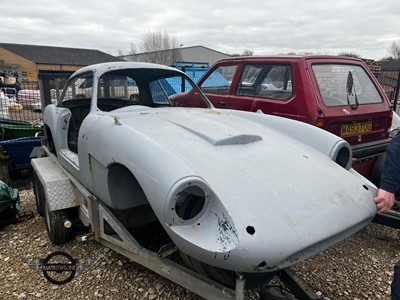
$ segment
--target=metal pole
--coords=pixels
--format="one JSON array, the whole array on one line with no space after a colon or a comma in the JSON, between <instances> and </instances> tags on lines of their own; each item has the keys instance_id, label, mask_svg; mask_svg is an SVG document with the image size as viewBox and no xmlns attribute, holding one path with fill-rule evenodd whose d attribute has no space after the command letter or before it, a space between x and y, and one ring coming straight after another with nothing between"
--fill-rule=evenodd
<instances>
[{"instance_id":1,"label":"metal pole","mask_svg":"<svg viewBox=\"0 0 400 300\"><path fill-rule=\"evenodd\" d=\"M397 84L395 92L393 107L393 111L395 111L396 113L397 105L398 98L400 86L400 68L399 66L399 71L397 80Z\"/></svg>"},{"instance_id":2,"label":"metal pole","mask_svg":"<svg viewBox=\"0 0 400 300\"><path fill-rule=\"evenodd\" d=\"M235 299L238 300L243 300L244 298L244 297L245 280L242 274L238 274L238 277L236 278L235 293Z\"/></svg>"}]
</instances>

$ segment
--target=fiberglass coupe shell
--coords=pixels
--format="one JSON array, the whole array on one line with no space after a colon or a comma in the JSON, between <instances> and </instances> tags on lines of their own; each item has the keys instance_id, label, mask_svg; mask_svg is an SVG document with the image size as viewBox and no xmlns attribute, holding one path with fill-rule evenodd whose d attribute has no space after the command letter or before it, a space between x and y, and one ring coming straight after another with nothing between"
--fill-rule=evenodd
<instances>
[{"instance_id":1,"label":"fiberglass coupe shell","mask_svg":"<svg viewBox=\"0 0 400 300\"><path fill-rule=\"evenodd\" d=\"M46 106L44 116L50 148L57 154L59 162L99 199L112 209L125 212L136 207L149 205L160 223L179 250L204 264L223 269L246 273L265 273L280 269L311 256L348 237L370 222L376 211L373 200L377 188L351 168L351 147L343 139L308 124L260 113L214 109L205 99L195 107L175 107L174 99L191 88L198 88L182 72L169 67L139 63L108 63L83 68L71 77L58 104Z\"/></svg>"}]
</instances>

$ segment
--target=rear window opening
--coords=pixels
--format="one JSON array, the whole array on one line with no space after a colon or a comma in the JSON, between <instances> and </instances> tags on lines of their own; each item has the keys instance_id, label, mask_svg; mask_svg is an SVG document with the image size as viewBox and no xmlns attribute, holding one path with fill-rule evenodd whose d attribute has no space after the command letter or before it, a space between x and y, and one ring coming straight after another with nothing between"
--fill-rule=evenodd
<instances>
[{"instance_id":1,"label":"rear window opening","mask_svg":"<svg viewBox=\"0 0 400 300\"><path fill-rule=\"evenodd\" d=\"M326 106L351 106L355 108L361 105L366 104L383 103L383 98L379 93L375 85L364 69L360 66L355 65L337 64L315 64L312 67L319 89L323 101Z\"/></svg>"}]
</instances>

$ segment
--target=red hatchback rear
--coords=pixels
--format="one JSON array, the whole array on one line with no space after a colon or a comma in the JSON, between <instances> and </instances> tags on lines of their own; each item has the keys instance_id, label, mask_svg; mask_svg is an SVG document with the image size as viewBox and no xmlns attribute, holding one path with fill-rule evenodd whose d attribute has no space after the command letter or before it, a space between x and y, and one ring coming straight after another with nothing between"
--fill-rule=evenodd
<instances>
[{"instance_id":1,"label":"red hatchback rear","mask_svg":"<svg viewBox=\"0 0 400 300\"><path fill-rule=\"evenodd\" d=\"M210 69L200 80L198 84L216 108L237 109L265 113L289 118L315 125L342 137L352 145L354 161L353 167L363 175L376 182L380 172L379 163L374 167L376 161L386 149L392 116L390 103L376 79L362 60L348 57L328 56L276 56L262 57L255 56L251 57L242 57L222 60L213 65ZM196 100L197 96L190 91L181 102Z\"/></svg>"}]
</instances>

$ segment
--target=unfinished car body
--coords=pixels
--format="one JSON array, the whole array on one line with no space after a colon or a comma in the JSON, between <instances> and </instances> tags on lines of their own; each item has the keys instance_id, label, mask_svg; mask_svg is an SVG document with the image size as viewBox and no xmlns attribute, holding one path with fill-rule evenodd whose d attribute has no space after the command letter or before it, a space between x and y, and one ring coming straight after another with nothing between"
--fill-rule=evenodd
<instances>
[{"instance_id":1,"label":"unfinished car body","mask_svg":"<svg viewBox=\"0 0 400 300\"><path fill-rule=\"evenodd\" d=\"M351 168L351 147L343 139L311 125L279 117L250 112L215 109L191 80L183 73L173 68L153 64L120 62L100 64L82 68L70 78L57 105L48 105L43 112L46 132L46 144L61 166L111 210L131 233L150 223L158 223L181 252L183 260L199 272L230 286L238 274L244 274L248 288L257 286L260 278L267 279L275 271L307 258L348 237L370 222L377 211L373 200L377 188ZM203 100L195 107L181 107L175 95L195 88ZM49 212L57 212L61 208L48 203ZM90 218L80 217L85 226L90 226Z\"/></svg>"}]
</instances>

